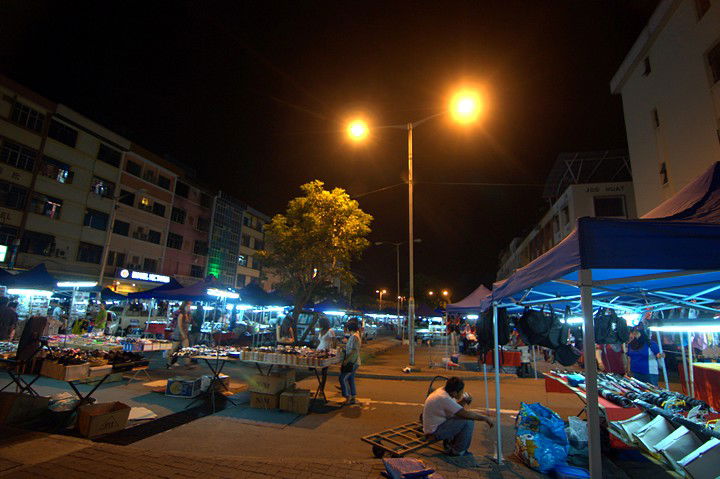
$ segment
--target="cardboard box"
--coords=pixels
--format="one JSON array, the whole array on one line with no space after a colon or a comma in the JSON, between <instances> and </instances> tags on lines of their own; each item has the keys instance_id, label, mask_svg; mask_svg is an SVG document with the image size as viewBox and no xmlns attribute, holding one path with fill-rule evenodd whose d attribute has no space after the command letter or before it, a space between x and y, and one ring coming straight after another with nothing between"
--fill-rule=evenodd
<instances>
[{"instance_id":1,"label":"cardboard box","mask_svg":"<svg viewBox=\"0 0 720 479\"><path fill-rule=\"evenodd\" d=\"M42 365L40 374L43 376L64 381L73 381L87 378L89 373L89 363L85 363L77 365L62 365L55 361L44 360Z\"/></svg>"},{"instance_id":2,"label":"cardboard box","mask_svg":"<svg viewBox=\"0 0 720 479\"><path fill-rule=\"evenodd\" d=\"M305 389L296 389L283 392L280 396L280 408L281 410L298 414L307 414L309 409L310 401L310 391Z\"/></svg>"},{"instance_id":3,"label":"cardboard box","mask_svg":"<svg viewBox=\"0 0 720 479\"><path fill-rule=\"evenodd\" d=\"M176 397L193 398L199 395L201 391L202 378L176 377L167 380L165 396Z\"/></svg>"},{"instance_id":4,"label":"cardboard box","mask_svg":"<svg viewBox=\"0 0 720 479\"><path fill-rule=\"evenodd\" d=\"M118 431L124 429L127 424L131 408L126 404L119 402L114 402L110 403L101 403L79 407L78 416L78 429L81 435L88 437L93 437Z\"/></svg>"},{"instance_id":5,"label":"cardboard box","mask_svg":"<svg viewBox=\"0 0 720 479\"><path fill-rule=\"evenodd\" d=\"M279 394L268 394L253 392L251 392L250 401L250 408L267 409L277 409L279 404Z\"/></svg>"},{"instance_id":6,"label":"cardboard box","mask_svg":"<svg viewBox=\"0 0 720 479\"><path fill-rule=\"evenodd\" d=\"M34 419L47 411L50 399L49 397L35 397L27 394L8 392L0 392L0 424L12 425Z\"/></svg>"},{"instance_id":7,"label":"cardboard box","mask_svg":"<svg viewBox=\"0 0 720 479\"><path fill-rule=\"evenodd\" d=\"M287 388L287 375L282 373L267 375L256 374L250 377L248 381L249 389L250 391L264 394L277 394Z\"/></svg>"}]
</instances>

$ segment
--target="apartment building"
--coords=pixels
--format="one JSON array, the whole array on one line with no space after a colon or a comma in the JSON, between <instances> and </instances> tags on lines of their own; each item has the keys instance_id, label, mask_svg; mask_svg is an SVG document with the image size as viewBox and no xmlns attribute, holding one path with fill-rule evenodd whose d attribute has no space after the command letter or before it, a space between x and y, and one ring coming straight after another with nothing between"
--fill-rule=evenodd
<instances>
[{"instance_id":1,"label":"apartment building","mask_svg":"<svg viewBox=\"0 0 720 479\"><path fill-rule=\"evenodd\" d=\"M720 2L707 0L662 0L611 81L611 91L622 96L628 143L639 216L645 214L706 170L713 162L720 161Z\"/></svg>"},{"instance_id":2,"label":"apartment building","mask_svg":"<svg viewBox=\"0 0 720 479\"><path fill-rule=\"evenodd\" d=\"M197 186L193 186L190 181L179 178L176 182L174 198L170 218L170 226L167 238L164 264L162 269L163 274L176 277L181 283L190 284L205 276L209 246L209 236L213 207L213 194L208 190Z\"/></svg>"},{"instance_id":3,"label":"apartment building","mask_svg":"<svg viewBox=\"0 0 720 479\"><path fill-rule=\"evenodd\" d=\"M265 224L269 222L270 218L266 215L250 207L246 207L243 216L241 230L241 239L238 253L236 287L242 287L253 282L259 284L261 283L262 262L256 253L264 248L264 234L263 229Z\"/></svg>"}]
</instances>

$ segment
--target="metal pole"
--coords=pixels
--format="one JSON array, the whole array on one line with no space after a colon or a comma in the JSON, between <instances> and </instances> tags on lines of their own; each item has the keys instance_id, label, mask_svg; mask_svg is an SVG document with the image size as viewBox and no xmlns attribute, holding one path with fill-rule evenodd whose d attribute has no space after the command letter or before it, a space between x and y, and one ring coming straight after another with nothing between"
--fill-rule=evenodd
<instances>
[{"instance_id":1,"label":"metal pole","mask_svg":"<svg viewBox=\"0 0 720 479\"><path fill-rule=\"evenodd\" d=\"M689 385L690 383L689 392L689 396L695 397L694 373L693 362L692 337L690 332L687 333L688 339L688 355L689 377Z\"/></svg>"},{"instance_id":2,"label":"metal pole","mask_svg":"<svg viewBox=\"0 0 720 479\"><path fill-rule=\"evenodd\" d=\"M502 442L501 409L500 383L499 354L498 325L497 303L493 303L493 324L494 346L495 380L495 391L496 421L495 425L496 433L496 460L499 465L503 463Z\"/></svg>"},{"instance_id":3,"label":"metal pole","mask_svg":"<svg viewBox=\"0 0 720 479\"><path fill-rule=\"evenodd\" d=\"M534 379L538 379L537 369L536 362L536 354L535 349L537 348L533 345L531 346L533 365L534 375Z\"/></svg>"},{"instance_id":4,"label":"metal pole","mask_svg":"<svg viewBox=\"0 0 720 479\"><path fill-rule=\"evenodd\" d=\"M414 286L414 249L413 226L413 164L412 139L413 123L407 123L408 139L408 221L409 243L409 286L408 309L408 326L409 348L409 363L411 367L415 364L415 344L414 331L415 309Z\"/></svg>"},{"instance_id":5,"label":"metal pole","mask_svg":"<svg viewBox=\"0 0 720 479\"><path fill-rule=\"evenodd\" d=\"M661 363L663 372L663 377L665 384L665 388L670 391L668 377L666 366L665 358L664 357L661 359ZM656 336L659 348L662 354L663 350L661 336L660 331L656 331Z\"/></svg>"},{"instance_id":6,"label":"metal pole","mask_svg":"<svg viewBox=\"0 0 720 479\"><path fill-rule=\"evenodd\" d=\"M597 375L597 366L595 352L595 341L593 319L592 280L592 270L582 269L579 273L579 278L582 308L584 320L584 338L583 345L584 353L586 389L586 406L588 429L589 468L591 477L598 479L602 478L602 471L598 396Z\"/></svg>"},{"instance_id":7,"label":"metal pole","mask_svg":"<svg viewBox=\"0 0 720 479\"><path fill-rule=\"evenodd\" d=\"M100 267L98 282L99 290L96 297L97 301L101 301L101 291L103 288L103 283L107 260L110 248L111 236L117 209L119 196L115 195L113 198L113 203L107 227L106 235Z\"/></svg>"},{"instance_id":8,"label":"metal pole","mask_svg":"<svg viewBox=\"0 0 720 479\"><path fill-rule=\"evenodd\" d=\"M485 393L485 402L486 406L485 408L486 414L489 410L489 397L488 384L487 375L486 358L487 357L483 358L483 374Z\"/></svg>"},{"instance_id":9,"label":"metal pole","mask_svg":"<svg viewBox=\"0 0 720 479\"><path fill-rule=\"evenodd\" d=\"M690 395L689 370L685 351L684 339L682 333L680 333L681 353L685 379L685 391L688 396Z\"/></svg>"},{"instance_id":10,"label":"metal pole","mask_svg":"<svg viewBox=\"0 0 720 479\"><path fill-rule=\"evenodd\" d=\"M396 319L398 322L398 326L400 323L400 295L401 297L400 290L400 253L399 249L400 247L400 243L395 243L396 251L396 288L397 293L396 304Z\"/></svg>"}]
</instances>

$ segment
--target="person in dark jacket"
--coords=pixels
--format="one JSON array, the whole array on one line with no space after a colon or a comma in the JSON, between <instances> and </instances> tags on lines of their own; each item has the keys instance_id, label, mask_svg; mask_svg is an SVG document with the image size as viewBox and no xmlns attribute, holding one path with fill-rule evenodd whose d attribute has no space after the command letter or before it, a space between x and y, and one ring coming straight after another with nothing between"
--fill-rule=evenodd
<instances>
[{"instance_id":1,"label":"person in dark jacket","mask_svg":"<svg viewBox=\"0 0 720 479\"><path fill-rule=\"evenodd\" d=\"M0 340L10 341L14 339L18 321L18 316L16 311L18 304L16 301L11 301L4 307L0 307Z\"/></svg>"}]
</instances>

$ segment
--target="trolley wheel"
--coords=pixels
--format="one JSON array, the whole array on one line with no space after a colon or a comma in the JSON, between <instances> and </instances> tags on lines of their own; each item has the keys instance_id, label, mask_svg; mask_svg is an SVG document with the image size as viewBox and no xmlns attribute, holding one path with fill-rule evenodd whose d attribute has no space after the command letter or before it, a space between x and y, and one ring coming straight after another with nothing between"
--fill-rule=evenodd
<instances>
[{"instance_id":1,"label":"trolley wheel","mask_svg":"<svg viewBox=\"0 0 720 479\"><path fill-rule=\"evenodd\" d=\"M372 445L372 450L374 457L379 459L383 457L385 455L386 451L386 450L376 445Z\"/></svg>"}]
</instances>

